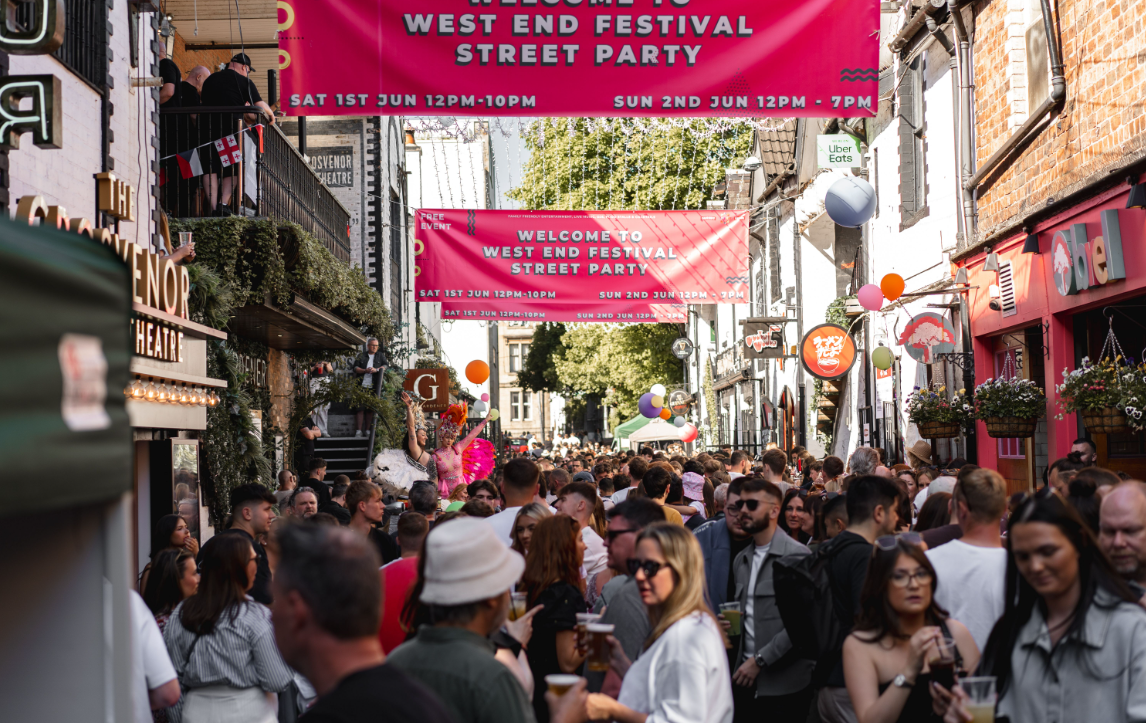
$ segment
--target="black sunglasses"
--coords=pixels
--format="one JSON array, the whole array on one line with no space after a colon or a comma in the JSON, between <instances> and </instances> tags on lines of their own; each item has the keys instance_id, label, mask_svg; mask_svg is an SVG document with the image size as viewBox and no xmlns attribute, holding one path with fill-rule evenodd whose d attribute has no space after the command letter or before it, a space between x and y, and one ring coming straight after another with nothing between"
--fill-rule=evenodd
<instances>
[{"instance_id":1,"label":"black sunglasses","mask_svg":"<svg viewBox=\"0 0 1146 723\"><path fill-rule=\"evenodd\" d=\"M751 512L756 511L762 501L754 499L743 499L727 504L726 507L734 512L738 512L741 508L746 508Z\"/></svg>"},{"instance_id":2,"label":"black sunglasses","mask_svg":"<svg viewBox=\"0 0 1146 723\"><path fill-rule=\"evenodd\" d=\"M923 540L920 534L915 532L904 532L893 535L889 535L880 537L875 540L875 545L880 549L886 551L896 550L899 539L913 545L921 545Z\"/></svg>"},{"instance_id":3,"label":"black sunglasses","mask_svg":"<svg viewBox=\"0 0 1146 723\"><path fill-rule=\"evenodd\" d=\"M631 558L627 560L627 565L630 575L635 577L638 570L643 570L647 579L651 579L658 574L661 569L669 566L666 564L650 560L642 560L635 558Z\"/></svg>"}]
</instances>

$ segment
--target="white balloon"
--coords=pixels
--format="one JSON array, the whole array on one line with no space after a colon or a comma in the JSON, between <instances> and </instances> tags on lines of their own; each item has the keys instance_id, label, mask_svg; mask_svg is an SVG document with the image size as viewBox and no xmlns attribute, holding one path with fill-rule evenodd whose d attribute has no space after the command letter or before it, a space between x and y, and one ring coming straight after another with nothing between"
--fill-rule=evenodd
<instances>
[{"instance_id":1,"label":"white balloon","mask_svg":"<svg viewBox=\"0 0 1146 723\"><path fill-rule=\"evenodd\" d=\"M840 179L831 185L827 192L825 200L825 209L829 217L837 224L844 227L859 228L873 216L876 206L876 194L872 186L866 181L860 178L848 176Z\"/></svg>"},{"instance_id":2,"label":"white balloon","mask_svg":"<svg viewBox=\"0 0 1146 723\"><path fill-rule=\"evenodd\" d=\"M683 416L678 416L674 418L674 423L676 427L680 428L684 427L687 422Z\"/></svg>"},{"instance_id":3,"label":"white balloon","mask_svg":"<svg viewBox=\"0 0 1146 723\"><path fill-rule=\"evenodd\" d=\"M486 404L480 401L477 401L473 403L471 408L476 412L480 414L484 414L486 412L487 406Z\"/></svg>"},{"instance_id":4,"label":"white balloon","mask_svg":"<svg viewBox=\"0 0 1146 723\"><path fill-rule=\"evenodd\" d=\"M667 390L665 386L661 384L656 384L651 387L650 392L655 396L664 396Z\"/></svg>"}]
</instances>

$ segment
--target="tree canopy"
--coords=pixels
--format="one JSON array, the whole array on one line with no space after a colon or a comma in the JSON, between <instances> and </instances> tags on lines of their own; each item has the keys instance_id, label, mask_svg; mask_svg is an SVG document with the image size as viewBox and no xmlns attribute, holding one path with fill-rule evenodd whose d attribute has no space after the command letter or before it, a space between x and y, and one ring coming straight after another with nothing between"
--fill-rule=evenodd
<instances>
[{"instance_id":1,"label":"tree canopy","mask_svg":"<svg viewBox=\"0 0 1146 723\"><path fill-rule=\"evenodd\" d=\"M571 118L565 119L539 119L524 133L530 154L524 167L522 181L507 194L526 209L702 209L716 184L724 179L725 169L739 166L749 151L753 126L751 120L726 118L698 119L622 119Z\"/></svg>"},{"instance_id":2,"label":"tree canopy","mask_svg":"<svg viewBox=\"0 0 1146 723\"><path fill-rule=\"evenodd\" d=\"M536 392L550 391L555 393L563 388L555 366L556 360L564 354L564 348L561 342L566 327L560 323L543 322L536 327L532 338L529 352L523 362L522 369L517 376L518 383L524 388Z\"/></svg>"}]
</instances>

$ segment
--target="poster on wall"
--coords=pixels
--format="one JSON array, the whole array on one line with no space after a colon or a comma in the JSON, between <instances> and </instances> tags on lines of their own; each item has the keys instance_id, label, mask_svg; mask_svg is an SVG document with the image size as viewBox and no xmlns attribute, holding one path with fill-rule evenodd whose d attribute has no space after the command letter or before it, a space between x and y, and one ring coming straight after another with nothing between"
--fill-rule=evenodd
<instances>
[{"instance_id":1,"label":"poster on wall","mask_svg":"<svg viewBox=\"0 0 1146 723\"><path fill-rule=\"evenodd\" d=\"M909 355L919 363L927 364L936 363L939 354L951 353L955 351L955 331L953 325L945 316L932 312L924 312L913 317L900 336L898 343L903 346Z\"/></svg>"},{"instance_id":2,"label":"poster on wall","mask_svg":"<svg viewBox=\"0 0 1146 723\"><path fill-rule=\"evenodd\" d=\"M346 0L336 3L278 1L278 39L283 105L287 115L442 115L664 117L874 117L878 99L879 4L868 0L672 0L620 0L613 2L510 0Z\"/></svg>"},{"instance_id":3,"label":"poster on wall","mask_svg":"<svg viewBox=\"0 0 1146 723\"><path fill-rule=\"evenodd\" d=\"M687 304L653 304L605 302L598 304L576 304L547 302L543 300L525 301L491 299L477 302L442 300L441 319L480 320L511 320L561 322L565 323L586 322L645 323L682 323L687 321Z\"/></svg>"},{"instance_id":4,"label":"poster on wall","mask_svg":"<svg viewBox=\"0 0 1146 723\"><path fill-rule=\"evenodd\" d=\"M817 378L830 381L846 376L857 358L857 350L853 339L843 327L833 324L823 324L813 328L805 334L800 346L801 362L808 373Z\"/></svg>"},{"instance_id":5,"label":"poster on wall","mask_svg":"<svg viewBox=\"0 0 1146 723\"><path fill-rule=\"evenodd\" d=\"M415 293L418 302L487 303L501 307L503 302L585 304L675 304L742 303L748 302L748 211L554 211L420 210L415 213Z\"/></svg>"}]
</instances>

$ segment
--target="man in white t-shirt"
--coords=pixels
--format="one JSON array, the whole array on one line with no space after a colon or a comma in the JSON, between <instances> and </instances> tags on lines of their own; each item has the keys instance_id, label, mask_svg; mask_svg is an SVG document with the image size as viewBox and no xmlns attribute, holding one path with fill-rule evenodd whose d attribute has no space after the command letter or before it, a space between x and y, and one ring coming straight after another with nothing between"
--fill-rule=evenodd
<instances>
[{"instance_id":1,"label":"man in white t-shirt","mask_svg":"<svg viewBox=\"0 0 1146 723\"><path fill-rule=\"evenodd\" d=\"M966 475L954 488L952 501L957 518L963 530L963 536L927 551L927 556L936 571L935 599L937 603L968 628L980 650L984 648L991 631L1004 609L1007 554L1001 543L1000 522L1006 507L1006 485L1002 477L994 470L979 468Z\"/></svg>"},{"instance_id":2,"label":"man in white t-shirt","mask_svg":"<svg viewBox=\"0 0 1146 723\"><path fill-rule=\"evenodd\" d=\"M501 493L505 501L505 508L500 512L484 519L493 526L499 537L508 547L512 544L512 533L517 514L522 507L533 502L538 492L540 473L538 465L528 458L520 457L511 460L506 464L503 473Z\"/></svg>"},{"instance_id":3,"label":"man in white t-shirt","mask_svg":"<svg viewBox=\"0 0 1146 723\"><path fill-rule=\"evenodd\" d=\"M583 562L586 579L605 570L607 566L607 552L603 540L589 524L596 507L597 496L596 489L592 484L584 481L575 481L566 485L562 488L554 505L559 515L565 515L574 519L580 527L582 540L586 546Z\"/></svg>"},{"instance_id":4,"label":"man in white t-shirt","mask_svg":"<svg viewBox=\"0 0 1146 723\"><path fill-rule=\"evenodd\" d=\"M631 480L631 486L621 489L616 489L611 499L615 504L619 504L627 499L630 493L639 486L648 467L647 461L641 457L635 457L628 461L629 476Z\"/></svg>"},{"instance_id":5,"label":"man in white t-shirt","mask_svg":"<svg viewBox=\"0 0 1146 723\"><path fill-rule=\"evenodd\" d=\"M172 706L179 700L181 693L180 686L161 633L153 615L139 594L129 590L130 619L132 628L132 654L133 658L132 685L134 723L153 723L151 711Z\"/></svg>"}]
</instances>

